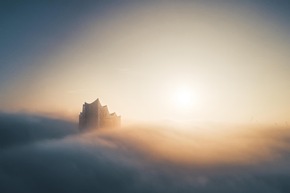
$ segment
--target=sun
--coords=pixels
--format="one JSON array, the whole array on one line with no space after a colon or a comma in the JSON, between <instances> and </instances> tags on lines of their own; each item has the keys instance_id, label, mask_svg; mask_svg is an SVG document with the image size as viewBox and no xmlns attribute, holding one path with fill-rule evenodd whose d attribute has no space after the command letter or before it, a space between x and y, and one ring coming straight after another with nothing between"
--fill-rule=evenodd
<instances>
[{"instance_id":1,"label":"sun","mask_svg":"<svg viewBox=\"0 0 290 193\"><path fill-rule=\"evenodd\" d=\"M189 88L185 87L181 87L177 89L174 94L173 101L174 103L178 108L187 109L191 108L196 102L196 98L193 91Z\"/></svg>"}]
</instances>

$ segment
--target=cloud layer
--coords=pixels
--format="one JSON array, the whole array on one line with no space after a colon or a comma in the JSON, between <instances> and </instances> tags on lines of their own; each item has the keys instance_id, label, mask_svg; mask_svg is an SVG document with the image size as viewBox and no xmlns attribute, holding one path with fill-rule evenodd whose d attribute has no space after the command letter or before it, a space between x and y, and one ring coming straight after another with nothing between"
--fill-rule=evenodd
<instances>
[{"instance_id":1,"label":"cloud layer","mask_svg":"<svg viewBox=\"0 0 290 193\"><path fill-rule=\"evenodd\" d=\"M75 124L37 116L1 114L0 180L0 191L4 193L13 192L68 192L72 193L85 192L126 192L130 193L147 192L201 192L205 193L212 192L267 192L271 193L280 192L290 192L290 170L289 166L290 156L290 134L287 128L245 128L236 132L225 131L221 134L214 129L194 130L180 130L172 128L164 128L149 126L125 128L118 130L107 130L78 134Z\"/></svg>"}]
</instances>

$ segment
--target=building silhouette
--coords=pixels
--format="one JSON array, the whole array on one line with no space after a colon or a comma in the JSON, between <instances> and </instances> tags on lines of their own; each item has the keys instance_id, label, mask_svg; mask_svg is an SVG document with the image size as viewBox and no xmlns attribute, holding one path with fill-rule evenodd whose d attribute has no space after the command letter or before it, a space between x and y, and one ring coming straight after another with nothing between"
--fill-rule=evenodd
<instances>
[{"instance_id":1,"label":"building silhouette","mask_svg":"<svg viewBox=\"0 0 290 193\"><path fill-rule=\"evenodd\" d=\"M85 102L83 105L82 112L80 112L79 119L79 128L82 132L83 131L94 129L107 128L119 128L121 123L121 117L116 115L116 113L112 113L110 114L107 106L102 106L99 100L99 98L92 103L90 104Z\"/></svg>"}]
</instances>

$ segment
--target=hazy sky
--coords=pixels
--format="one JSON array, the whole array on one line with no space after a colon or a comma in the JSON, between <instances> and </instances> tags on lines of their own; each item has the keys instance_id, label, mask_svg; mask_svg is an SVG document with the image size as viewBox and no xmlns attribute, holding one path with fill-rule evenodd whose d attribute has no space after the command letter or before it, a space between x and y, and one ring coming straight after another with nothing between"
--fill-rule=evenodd
<instances>
[{"instance_id":1,"label":"hazy sky","mask_svg":"<svg viewBox=\"0 0 290 193\"><path fill-rule=\"evenodd\" d=\"M141 121L153 121L186 122L205 121L284 124L290 120L290 22L290 3L286 1L241 1L193 1L40 1L9 1L0 3L0 111L20 111L37 112L66 115L76 119L83 102L92 102L99 97L102 103L108 105L110 110L122 115L124 120ZM181 107L174 97L184 90L191 93L188 107Z\"/></svg>"}]
</instances>

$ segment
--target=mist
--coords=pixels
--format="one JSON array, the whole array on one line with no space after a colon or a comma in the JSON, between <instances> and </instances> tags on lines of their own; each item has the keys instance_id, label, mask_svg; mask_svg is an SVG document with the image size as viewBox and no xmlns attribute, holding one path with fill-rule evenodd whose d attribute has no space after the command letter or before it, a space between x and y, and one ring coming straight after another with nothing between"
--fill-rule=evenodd
<instances>
[{"instance_id":1,"label":"mist","mask_svg":"<svg viewBox=\"0 0 290 193\"><path fill-rule=\"evenodd\" d=\"M221 125L205 124L190 128L166 127L150 125L129 126L125 128L100 130L84 133L79 133L76 124L63 120L49 118L38 115L8 114L1 113L0 126L1 137L0 160L0 191L4 193L13 192L73 192L201 192L286 192L290 191L289 179L290 175L289 163L290 155L290 140L289 128L280 126L244 125Z\"/></svg>"}]
</instances>

